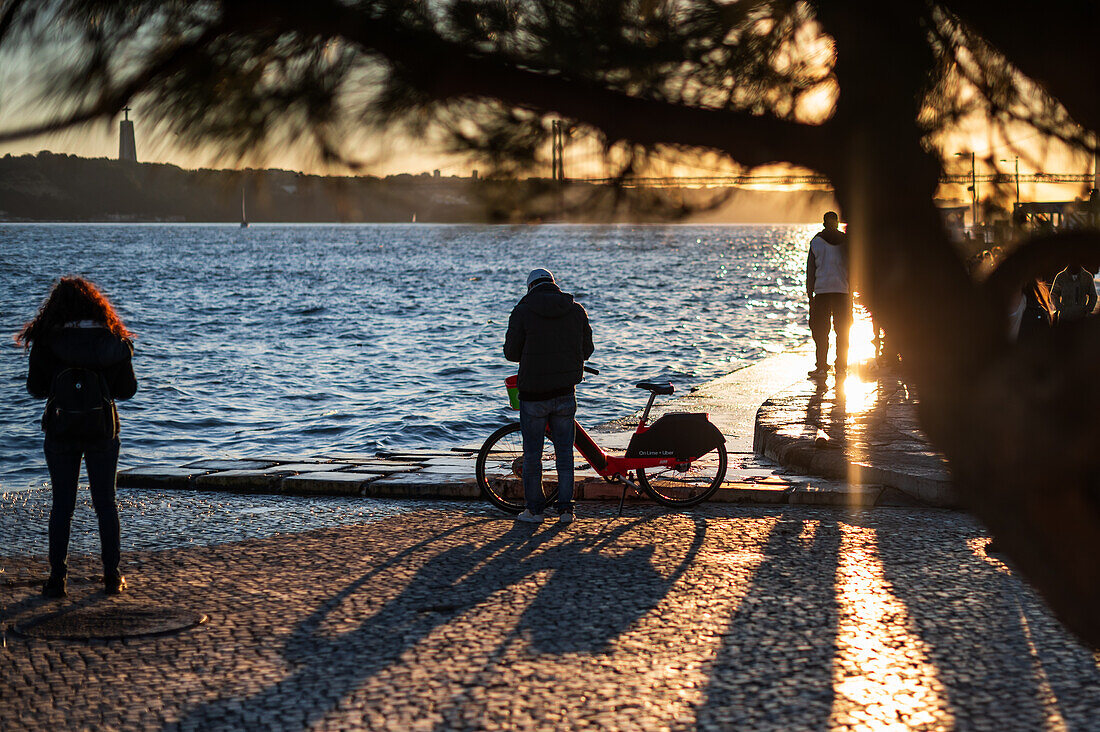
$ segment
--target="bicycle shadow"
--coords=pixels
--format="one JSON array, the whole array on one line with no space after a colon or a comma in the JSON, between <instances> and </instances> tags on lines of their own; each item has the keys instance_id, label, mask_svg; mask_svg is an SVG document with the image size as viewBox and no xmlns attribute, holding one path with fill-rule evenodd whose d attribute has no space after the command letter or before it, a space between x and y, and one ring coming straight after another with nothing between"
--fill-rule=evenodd
<instances>
[{"instance_id":1,"label":"bicycle shadow","mask_svg":"<svg viewBox=\"0 0 1100 732\"><path fill-rule=\"evenodd\" d=\"M281 680L247 696L226 695L189 709L180 721L164 725L164 729L238 729L264 717L311 726L373 678L401 660L404 654L437 630L471 612L479 612L497 593L529 591L531 578L551 573L522 611L512 631L503 632L479 673L491 673L496 660L521 637L528 639L534 653L601 653L630 625L658 605L691 563L703 542L706 523L696 522L696 534L678 569L664 575L652 565L653 547L617 549L613 559L602 553L651 517L624 521L594 540L555 528L538 531L526 525L514 525L493 540L446 546L446 541L489 520L466 522L415 544L345 586L324 601L292 631L279 653L294 669ZM405 587L352 629L335 634L325 628L328 621L346 603L368 605L374 589L385 585L389 574L423 552L435 553L413 573ZM625 598L595 623L577 625L577 616L600 612L608 593ZM492 604L491 611L506 617L513 606ZM601 587L599 604L593 604L593 585Z\"/></svg>"}]
</instances>

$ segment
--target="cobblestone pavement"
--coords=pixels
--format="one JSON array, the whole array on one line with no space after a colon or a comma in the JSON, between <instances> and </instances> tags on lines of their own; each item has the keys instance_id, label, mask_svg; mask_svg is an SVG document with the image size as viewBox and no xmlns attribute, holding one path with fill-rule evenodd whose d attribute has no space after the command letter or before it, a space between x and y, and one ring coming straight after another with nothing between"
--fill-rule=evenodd
<instances>
[{"instance_id":1,"label":"cobblestone pavement","mask_svg":"<svg viewBox=\"0 0 1100 732\"><path fill-rule=\"evenodd\" d=\"M398 500L364 500L353 497L292 497L192 491L119 489L117 494L122 532L122 551L167 549L190 545L209 545L292 532L362 523L425 508L424 501ZM0 492L0 553L15 555L46 554L48 547L47 524L51 501L50 489ZM99 551L98 526L86 486L81 485L73 520L70 553L95 553ZM452 503L432 504L447 506L459 505Z\"/></svg>"},{"instance_id":2,"label":"cobblestone pavement","mask_svg":"<svg viewBox=\"0 0 1100 732\"><path fill-rule=\"evenodd\" d=\"M877 509L863 513L802 506L716 505L678 514L634 505L618 520L608 507L582 503L575 525L524 526L475 506L420 505L425 508L356 524L216 544L128 552L129 600L207 612L210 623L175 635L101 642L32 640L7 633L0 655L0 729L517 729L843 729L895 727L989 729L1096 729L1100 697L1100 660L1067 636L1032 593L1001 563L985 556L983 531L965 515L929 509ZM15 623L74 601L92 605L113 603L91 584L75 584L69 601L43 601L25 582L0 586L6 622ZM42 573L43 557L23 555L0 559L6 573ZM93 556L76 557L74 572L96 572Z\"/></svg>"}]
</instances>

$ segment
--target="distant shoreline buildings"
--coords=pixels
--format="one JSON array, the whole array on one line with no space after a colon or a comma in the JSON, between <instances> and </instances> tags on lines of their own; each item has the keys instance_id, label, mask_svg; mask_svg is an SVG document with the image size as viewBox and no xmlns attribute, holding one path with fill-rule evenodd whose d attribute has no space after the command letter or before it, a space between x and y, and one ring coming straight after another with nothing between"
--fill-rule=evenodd
<instances>
[{"instance_id":1,"label":"distant shoreline buildings","mask_svg":"<svg viewBox=\"0 0 1100 732\"><path fill-rule=\"evenodd\" d=\"M123 119L120 128L120 159L93 159L41 151L37 155L0 156L0 221L163 222L241 222L241 187L248 190L248 217L251 222L288 223L393 223L410 222L415 213L417 223L536 223L548 221L637 223L662 220L658 211L615 210L606 185L573 181L558 189L548 189L549 179L495 180L472 174L468 177L400 174L382 178L371 176L323 176L278 169L219 170L187 170L171 164L137 162L132 137L133 120ZM695 223L803 223L820 219L820 211L837 207L830 193L819 191L788 192L729 189L722 191L669 188L663 194L700 210L692 219ZM595 201L595 209L555 209L560 195L567 205ZM712 205L719 194L729 197L719 206ZM526 201L536 202L531 208L519 204Z\"/></svg>"}]
</instances>

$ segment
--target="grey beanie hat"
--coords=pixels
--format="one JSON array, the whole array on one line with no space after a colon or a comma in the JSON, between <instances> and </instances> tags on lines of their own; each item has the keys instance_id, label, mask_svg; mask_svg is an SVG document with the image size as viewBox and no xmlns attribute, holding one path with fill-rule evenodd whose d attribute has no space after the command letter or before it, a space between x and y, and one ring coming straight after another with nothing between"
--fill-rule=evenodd
<instances>
[{"instance_id":1,"label":"grey beanie hat","mask_svg":"<svg viewBox=\"0 0 1100 732\"><path fill-rule=\"evenodd\" d=\"M531 271L527 278L527 285L528 289L543 281L555 282L553 275L548 269L538 268Z\"/></svg>"}]
</instances>

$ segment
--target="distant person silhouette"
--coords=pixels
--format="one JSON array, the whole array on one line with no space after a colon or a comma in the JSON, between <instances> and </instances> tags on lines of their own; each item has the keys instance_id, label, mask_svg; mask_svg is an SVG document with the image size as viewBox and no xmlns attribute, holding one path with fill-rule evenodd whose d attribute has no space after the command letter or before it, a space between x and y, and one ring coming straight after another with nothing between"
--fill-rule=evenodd
<instances>
[{"instance_id":1,"label":"distant person silhouette","mask_svg":"<svg viewBox=\"0 0 1100 732\"><path fill-rule=\"evenodd\" d=\"M1051 291L1051 298L1059 321L1067 321L1081 319L1091 314L1097 302L1097 293L1092 273L1079 264L1079 262L1065 268L1055 277Z\"/></svg>"},{"instance_id":2,"label":"distant person silhouette","mask_svg":"<svg viewBox=\"0 0 1100 732\"><path fill-rule=\"evenodd\" d=\"M807 292L809 303L809 323L816 350L815 369L809 373L813 377L821 377L827 374L828 368L827 362L830 326L836 332L836 353L835 368L838 379L846 374L849 336L849 331L852 321L852 302L849 288L847 236L839 230L839 218L835 212L829 211L823 217L824 228L813 237L810 244L807 262Z\"/></svg>"},{"instance_id":3,"label":"distant person silhouette","mask_svg":"<svg viewBox=\"0 0 1100 732\"><path fill-rule=\"evenodd\" d=\"M1013 341L1027 341L1047 330L1053 324L1055 312L1047 286L1042 280L1034 279L1024 283L1010 305L1009 319L1010 337Z\"/></svg>"},{"instance_id":4,"label":"distant person silhouette","mask_svg":"<svg viewBox=\"0 0 1100 732\"><path fill-rule=\"evenodd\" d=\"M52 504L49 520L49 550L50 574L41 594L55 599L66 595L67 555L72 517L75 507L81 458L85 464L93 505L98 518L105 593L118 595L126 585L120 571L120 529L115 490L119 447L119 422L114 400L130 399L138 389L133 369L131 335L108 300L91 282L79 277L63 277L55 284L33 320L16 335L16 343L30 349L27 388L32 397L48 399L42 419L45 457L52 485Z\"/></svg>"},{"instance_id":5,"label":"distant person silhouette","mask_svg":"<svg viewBox=\"0 0 1100 732\"><path fill-rule=\"evenodd\" d=\"M594 351L591 328L585 309L573 300L573 296L560 290L551 272L545 269L535 269L527 276L527 293L514 308L510 316L504 347L505 358L519 363L518 383L520 406L520 420L524 454L522 472L526 509L517 517L520 522L539 523L543 520L544 498L541 479L543 441L548 425L554 447L559 486L556 504L560 523L571 523L574 518L573 502L575 418L576 408L575 385L582 380L584 363Z\"/></svg>"}]
</instances>

